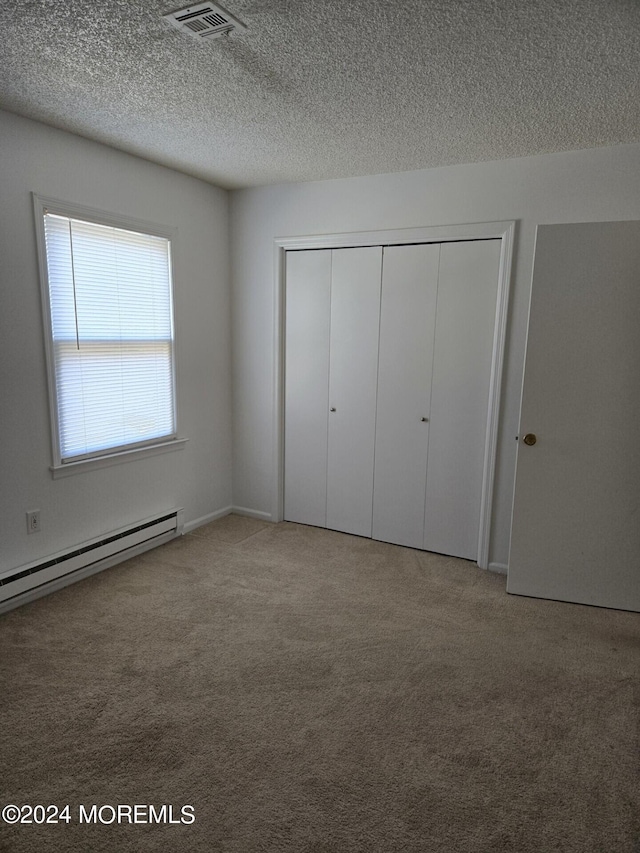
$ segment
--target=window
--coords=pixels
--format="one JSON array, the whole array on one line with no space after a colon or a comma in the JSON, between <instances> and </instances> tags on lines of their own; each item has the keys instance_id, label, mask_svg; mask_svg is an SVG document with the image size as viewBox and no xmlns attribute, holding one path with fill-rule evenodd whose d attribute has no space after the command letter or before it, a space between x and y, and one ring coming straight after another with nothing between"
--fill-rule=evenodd
<instances>
[{"instance_id":1,"label":"window","mask_svg":"<svg viewBox=\"0 0 640 853\"><path fill-rule=\"evenodd\" d=\"M46 329L47 333L54 439L54 467L170 441L176 439L176 415L174 381L174 343L170 237L152 226L142 228L110 217L79 215L76 208L36 198L36 209L42 227L40 235Z\"/></svg>"}]
</instances>

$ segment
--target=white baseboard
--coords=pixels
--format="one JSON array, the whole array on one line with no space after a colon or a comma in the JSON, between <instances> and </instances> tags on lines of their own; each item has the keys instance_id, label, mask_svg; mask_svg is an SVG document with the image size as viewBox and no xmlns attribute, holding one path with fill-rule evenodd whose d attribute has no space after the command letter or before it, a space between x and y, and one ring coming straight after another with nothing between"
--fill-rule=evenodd
<instances>
[{"instance_id":1,"label":"white baseboard","mask_svg":"<svg viewBox=\"0 0 640 853\"><path fill-rule=\"evenodd\" d=\"M236 510L232 506L228 506L184 524L183 533L188 533L195 529L228 515Z\"/></svg>"},{"instance_id":2,"label":"white baseboard","mask_svg":"<svg viewBox=\"0 0 640 853\"><path fill-rule=\"evenodd\" d=\"M244 507L232 506L231 512L238 515L245 516L271 522L272 520L272 514Z\"/></svg>"},{"instance_id":3,"label":"white baseboard","mask_svg":"<svg viewBox=\"0 0 640 853\"><path fill-rule=\"evenodd\" d=\"M508 566L505 564L495 562L491 562L488 567L489 571L505 575L508 573Z\"/></svg>"},{"instance_id":4,"label":"white baseboard","mask_svg":"<svg viewBox=\"0 0 640 853\"><path fill-rule=\"evenodd\" d=\"M228 506L184 524L183 532L186 534L200 527L233 513L238 515L250 517L266 521L272 521L271 514L243 507L233 506Z\"/></svg>"}]
</instances>

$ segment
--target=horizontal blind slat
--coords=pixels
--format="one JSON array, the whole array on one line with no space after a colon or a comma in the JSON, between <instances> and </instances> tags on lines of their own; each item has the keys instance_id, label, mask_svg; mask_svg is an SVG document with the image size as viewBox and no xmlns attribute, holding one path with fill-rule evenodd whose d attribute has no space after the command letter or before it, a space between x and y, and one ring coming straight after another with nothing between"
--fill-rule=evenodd
<instances>
[{"instance_id":1,"label":"horizontal blind slat","mask_svg":"<svg viewBox=\"0 0 640 853\"><path fill-rule=\"evenodd\" d=\"M175 435L175 415L173 365L173 327L169 243L168 239L53 214L45 214L45 232L61 457L67 459Z\"/></svg>"}]
</instances>

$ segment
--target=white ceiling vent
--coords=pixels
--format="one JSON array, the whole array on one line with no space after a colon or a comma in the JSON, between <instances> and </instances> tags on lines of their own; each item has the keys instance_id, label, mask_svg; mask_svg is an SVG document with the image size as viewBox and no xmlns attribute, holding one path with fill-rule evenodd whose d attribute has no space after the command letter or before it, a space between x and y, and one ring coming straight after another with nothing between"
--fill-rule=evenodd
<instances>
[{"instance_id":1,"label":"white ceiling vent","mask_svg":"<svg viewBox=\"0 0 640 853\"><path fill-rule=\"evenodd\" d=\"M221 7L212 3L198 3L164 15L163 16L172 26L197 39L215 38L229 33L237 28L246 29L247 26Z\"/></svg>"}]
</instances>

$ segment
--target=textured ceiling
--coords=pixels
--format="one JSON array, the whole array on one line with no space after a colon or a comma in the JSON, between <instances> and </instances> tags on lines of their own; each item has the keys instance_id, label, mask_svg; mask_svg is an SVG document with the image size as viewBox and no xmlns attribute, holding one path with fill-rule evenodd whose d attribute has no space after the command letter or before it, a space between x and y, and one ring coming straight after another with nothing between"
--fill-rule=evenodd
<instances>
[{"instance_id":1,"label":"textured ceiling","mask_svg":"<svg viewBox=\"0 0 640 853\"><path fill-rule=\"evenodd\" d=\"M161 0L0 0L0 106L178 169L228 188L283 182L371 174L640 141L640 0L279 0L225 0L224 4L249 27L228 37L200 43L169 26L160 16L187 3Z\"/></svg>"}]
</instances>

